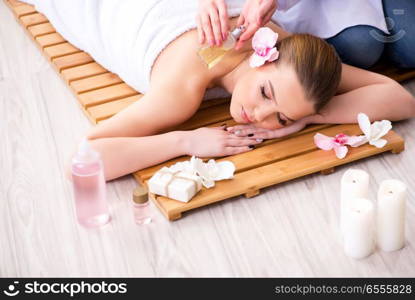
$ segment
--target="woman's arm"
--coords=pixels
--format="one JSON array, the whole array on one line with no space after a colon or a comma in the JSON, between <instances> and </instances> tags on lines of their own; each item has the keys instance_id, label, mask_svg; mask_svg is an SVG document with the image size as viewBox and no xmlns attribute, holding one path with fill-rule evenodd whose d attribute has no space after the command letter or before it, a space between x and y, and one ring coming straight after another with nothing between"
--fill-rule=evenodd
<instances>
[{"instance_id":1,"label":"woman's arm","mask_svg":"<svg viewBox=\"0 0 415 300\"><path fill-rule=\"evenodd\" d=\"M197 88L194 86L187 85L180 80L172 80L178 77L172 77L171 82L160 83L157 89L153 89L138 100L116 114L107 120L91 128L87 134L88 139L94 139L104 137L130 137L147 136L159 133L169 128L182 123L191 117L197 110L200 104L204 91L203 87Z\"/></svg>"},{"instance_id":2,"label":"woman's arm","mask_svg":"<svg viewBox=\"0 0 415 300\"><path fill-rule=\"evenodd\" d=\"M106 180L110 180L184 154L182 133L176 132L158 134L169 127L177 125L187 120L197 111L203 96L203 89L187 85L179 79L183 77L167 77L160 81L157 89L152 89L137 101L103 122L91 128L85 135L94 149L100 153L103 161ZM70 161L71 156L66 163L66 174L70 180L71 168Z\"/></svg>"},{"instance_id":3,"label":"woman's arm","mask_svg":"<svg viewBox=\"0 0 415 300\"><path fill-rule=\"evenodd\" d=\"M170 159L184 155L194 155L200 157L219 157L241 153L251 150L252 146L261 142L248 137L238 137L224 130L223 126L211 128L203 127L189 131L174 131L157 135L141 137L105 137L89 140L93 148L100 153L104 166L104 174L107 181L126 175L131 173L166 161ZM69 179L71 173L69 161L66 172Z\"/></svg>"},{"instance_id":4,"label":"woman's arm","mask_svg":"<svg viewBox=\"0 0 415 300\"><path fill-rule=\"evenodd\" d=\"M105 179L108 181L157 164L182 155L195 155L201 157L211 157L231 155L251 150L250 145L259 144L254 139L237 137L221 128L201 128L189 131L176 131L160 134L155 134L165 129L179 124L188 119L197 110L200 100L194 97L199 97L198 89L195 89L196 84L179 84L171 86L160 84L159 89L148 93L139 100L109 119L92 128L86 136L94 149L100 153L104 165ZM71 172L69 160L66 169L69 180Z\"/></svg>"},{"instance_id":5,"label":"woman's arm","mask_svg":"<svg viewBox=\"0 0 415 300\"><path fill-rule=\"evenodd\" d=\"M189 119L198 110L204 91L203 82L192 79L187 79L181 74L182 70L173 70L175 76L156 77L158 87L152 89L137 101L103 122L91 128L86 135L93 148L100 153L103 160L106 180L110 180L185 154L187 149L183 148L183 132L178 131L162 134L160 133ZM67 174L71 165L67 164Z\"/></svg>"},{"instance_id":6,"label":"woman's arm","mask_svg":"<svg viewBox=\"0 0 415 300\"><path fill-rule=\"evenodd\" d=\"M371 121L387 119L387 120L396 121L410 118L415 116L415 98L397 82L385 76L347 65L343 64L342 76L339 88L339 94L334 97L330 101L322 110L319 114L308 117L308 123L357 123L357 113L362 112L368 115Z\"/></svg>"},{"instance_id":7,"label":"woman's arm","mask_svg":"<svg viewBox=\"0 0 415 300\"><path fill-rule=\"evenodd\" d=\"M100 153L104 165L105 179L108 181L131 173L142 169L168 160L186 154L184 131L175 131L157 135L141 137L109 137L90 140L91 146Z\"/></svg>"}]
</instances>

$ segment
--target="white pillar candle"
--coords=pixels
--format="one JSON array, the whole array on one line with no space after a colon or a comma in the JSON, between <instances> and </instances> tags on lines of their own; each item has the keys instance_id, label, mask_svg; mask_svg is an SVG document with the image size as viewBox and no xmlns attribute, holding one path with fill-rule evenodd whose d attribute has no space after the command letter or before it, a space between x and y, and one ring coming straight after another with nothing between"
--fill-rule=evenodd
<instances>
[{"instance_id":1,"label":"white pillar candle","mask_svg":"<svg viewBox=\"0 0 415 300\"><path fill-rule=\"evenodd\" d=\"M394 251L402 248L405 243L405 217L406 193L407 187L402 181L392 179L382 181L378 191L377 206L377 241L379 248L385 251Z\"/></svg>"},{"instance_id":2,"label":"white pillar candle","mask_svg":"<svg viewBox=\"0 0 415 300\"><path fill-rule=\"evenodd\" d=\"M350 200L354 198L368 198L369 180L370 178L368 173L362 170L358 169L348 169L343 175L341 179L341 190L340 219L340 226L342 233L344 230L345 216L345 212L348 207Z\"/></svg>"},{"instance_id":3,"label":"white pillar candle","mask_svg":"<svg viewBox=\"0 0 415 300\"><path fill-rule=\"evenodd\" d=\"M350 200L348 208L345 209L345 215L347 219L344 229L344 250L346 255L353 258L360 259L366 257L372 253L374 249L374 240L375 234L374 229L375 225L374 206L372 202L367 199L361 198L355 198Z\"/></svg>"}]
</instances>

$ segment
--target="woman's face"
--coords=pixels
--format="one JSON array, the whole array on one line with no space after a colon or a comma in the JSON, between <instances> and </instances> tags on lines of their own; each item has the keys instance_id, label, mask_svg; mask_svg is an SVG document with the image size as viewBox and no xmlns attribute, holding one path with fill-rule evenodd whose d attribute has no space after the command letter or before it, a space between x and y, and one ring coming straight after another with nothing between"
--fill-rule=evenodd
<instances>
[{"instance_id":1,"label":"woman's face","mask_svg":"<svg viewBox=\"0 0 415 300\"><path fill-rule=\"evenodd\" d=\"M293 69L284 64L275 65L274 63L269 63L261 67L250 70L239 79L235 86L232 96L230 111L232 117L237 123L252 124L258 127L269 129L277 129L291 124L295 121L307 116L315 113L313 103L305 98L303 90Z\"/></svg>"}]
</instances>

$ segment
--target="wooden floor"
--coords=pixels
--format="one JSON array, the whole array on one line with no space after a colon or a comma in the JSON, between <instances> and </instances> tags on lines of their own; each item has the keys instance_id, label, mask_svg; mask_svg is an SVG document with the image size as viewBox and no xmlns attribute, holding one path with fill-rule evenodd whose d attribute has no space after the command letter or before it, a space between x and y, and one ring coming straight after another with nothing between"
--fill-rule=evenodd
<instances>
[{"instance_id":1,"label":"wooden floor","mask_svg":"<svg viewBox=\"0 0 415 300\"><path fill-rule=\"evenodd\" d=\"M112 222L100 230L84 230L75 223L71 185L63 175L63 166L79 139L91 125L82 113L72 94L47 61L25 34L3 2L0 0L0 131L3 138L0 157L1 176L0 189L0 277L11 276L415 276L415 177L410 175L415 167L413 152L415 145L415 119L393 124L395 131L406 139L406 150L398 155L384 154L339 168L331 176L312 175L265 189L260 196L249 199L239 197L190 212L186 217L175 222L169 222L153 206L154 222L146 227L138 227L133 223L130 206L131 192L137 184L131 175L109 183L108 195L113 217ZM410 193L407 212L407 246L400 251L392 253L377 252L364 261L355 261L344 256L338 231L339 183L342 173L349 167L361 168L373 174L371 192L374 197L381 180L388 178L399 178L408 184ZM415 94L415 80L404 85Z\"/></svg>"}]
</instances>

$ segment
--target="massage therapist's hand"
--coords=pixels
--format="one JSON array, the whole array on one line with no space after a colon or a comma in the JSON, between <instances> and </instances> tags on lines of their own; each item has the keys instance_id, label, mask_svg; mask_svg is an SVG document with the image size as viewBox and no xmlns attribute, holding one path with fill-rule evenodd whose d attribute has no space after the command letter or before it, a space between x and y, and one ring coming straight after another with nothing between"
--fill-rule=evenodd
<instances>
[{"instance_id":1,"label":"massage therapist's hand","mask_svg":"<svg viewBox=\"0 0 415 300\"><path fill-rule=\"evenodd\" d=\"M236 25L239 26L244 25L245 29L244 33L240 37L235 47L236 50L240 49L243 45L245 41L249 40L259 28L263 26L270 21L272 16L276 10L278 4L278 0L246 0L241 14Z\"/></svg>"},{"instance_id":2,"label":"massage therapist's hand","mask_svg":"<svg viewBox=\"0 0 415 300\"><path fill-rule=\"evenodd\" d=\"M253 145L259 144L263 140L258 140L248 137L239 137L229 132L224 130L224 127L215 127L211 128L207 127L204 127L189 131L185 131L186 136L185 139L185 149L187 155L194 155L200 157L218 157L237 154L249 151L253 149Z\"/></svg>"},{"instance_id":3,"label":"massage therapist's hand","mask_svg":"<svg viewBox=\"0 0 415 300\"><path fill-rule=\"evenodd\" d=\"M211 46L215 45L220 46L227 37L229 29L229 20L225 0L199 0L199 11L197 17L196 16L198 34L199 38L199 43L202 44L206 42Z\"/></svg>"},{"instance_id":4,"label":"massage therapist's hand","mask_svg":"<svg viewBox=\"0 0 415 300\"><path fill-rule=\"evenodd\" d=\"M257 127L253 125L237 125L232 127L228 127L227 131L236 135L236 136L243 137L250 135L251 138L268 139L280 138L299 131L303 129L306 125L310 124L310 117L306 117L295 122L287 126L277 129L266 129Z\"/></svg>"}]
</instances>

